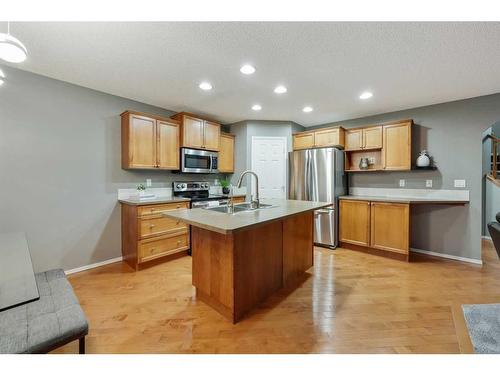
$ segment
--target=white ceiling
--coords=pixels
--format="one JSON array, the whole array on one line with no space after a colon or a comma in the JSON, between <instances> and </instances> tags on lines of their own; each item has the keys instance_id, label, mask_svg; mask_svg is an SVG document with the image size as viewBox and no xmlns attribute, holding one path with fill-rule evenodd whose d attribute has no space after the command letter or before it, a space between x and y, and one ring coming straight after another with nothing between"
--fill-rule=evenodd
<instances>
[{"instance_id":1,"label":"white ceiling","mask_svg":"<svg viewBox=\"0 0 500 375\"><path fill-rule=\"evenodd\" d=\"M224 123L230 123L245 119L291 120L306 126L500 92L500 23L190 23L139 23L11 23L11 33L25 44L29 52L28 60L16 66L22 69L98 90L177 111L186 110L210 116ZM243 63L251 63L258 69L254 75L244 76L238 70ZM206 79L215 87L209 93L199 89L198 84ZM366 101L359 100L358 95L365 90L372 90L375 97ZM272 91L277 84L285 84L289 91L279 96ZM256 102L264 107L259 113L250 109ZM315 110L307 114L301 111L306 104Z\"/></svg>"}]
</instances>

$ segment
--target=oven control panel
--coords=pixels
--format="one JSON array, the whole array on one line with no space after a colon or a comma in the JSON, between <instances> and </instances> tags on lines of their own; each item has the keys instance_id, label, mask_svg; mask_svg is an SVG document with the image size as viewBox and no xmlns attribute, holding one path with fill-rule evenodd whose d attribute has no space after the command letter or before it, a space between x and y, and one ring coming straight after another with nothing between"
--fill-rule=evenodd
<instances>
[{"instance_id":1,"label":"oven control panel","mask_svg":"<svg viewBox=\"0 0 500 375\"><path fill-rule=\"evenodd\" d=\"M173 189L174 192L191 191L208 191L210 187L210 183L202 181L200 182L192 182L178 181L172 183Z\"/></svg>"}]
</instances>

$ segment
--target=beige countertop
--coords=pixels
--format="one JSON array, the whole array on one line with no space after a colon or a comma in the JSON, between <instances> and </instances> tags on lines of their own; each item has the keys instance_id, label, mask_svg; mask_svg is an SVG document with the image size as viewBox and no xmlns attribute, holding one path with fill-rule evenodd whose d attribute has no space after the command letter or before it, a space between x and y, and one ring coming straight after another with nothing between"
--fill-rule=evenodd
<instances>
[{"instance_id":1,"label":"beige countertop","mask_svg":"<svg viewBox=\"0 0 500 375\"><path fill-rule=\"evenodd\" d=\"M289 200L262 199L260 203L271 204L275 207L261 209L254 211L238 212L234 214L228 214L210 210L199 208L187 210L175 210L162 213L164 216L180 220L194 226L224 234L228 234L235 231L249 228L256 225L281 219L298 214L326 207L331 205L331 203L323 202L316 202Z\"/></svg>"},{"instance_id":2,"label":"beige countertop","mask_svg":"<svg viewBox=\"0 0 500 375\"><path fill-rule=\"evenodd\" d=\"M175 197L157 197L159 198L150 199L146 199L142 200L130 198L128 199L119 199L119 202L124 204L133 205L148 205L165 203L188 202L191 200L189 198Z\"/></svg>"},{"instance_id":3,"label":"beige countertop","mask_svg":"<svg viewBox=\"0 0 500 375\"><path fill-rule=\"evenodd\" d=\"M119 199L120 203L131 205L146 205L157 204L168 203L185 202L189 202L191 198L173 197L157 197L159 198L141 200L132 198L124 199ZM235 198L242 197L246 197L246 194L236 194L232 196ZM226 195L221 195L221 197L228 198L230 197Z\"/></svg>"},{"instance_id":4,"label":"beige countertop","mask_svg":"<svg viewBox=\"0 0 500 375\"><path fill-rule=\"evenodd\" d=\"M344 196L340 196L339 199L342 200L360 200L364 201L387 202L397 203L420 204L467 204L470 202L468 200L454 199L448 199L416 197L399 197L377 196L353 195L348 195Z\"/></svg>"}]
</instances>

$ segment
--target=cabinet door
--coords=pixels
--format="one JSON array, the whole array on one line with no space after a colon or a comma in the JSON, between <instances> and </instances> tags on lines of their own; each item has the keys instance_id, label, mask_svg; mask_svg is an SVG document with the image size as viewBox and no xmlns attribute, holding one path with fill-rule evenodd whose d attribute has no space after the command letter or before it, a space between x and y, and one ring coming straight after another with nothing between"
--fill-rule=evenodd
<instances>
[{"instance_id":1,"label":"cabinet door","mask_svg":"<svg viewBox=\"0 0 500 375\"><path fill-rule=\"evenodd\" d=\"M329 129L320 131L316 131L314 135L314 143L315 147L337 146L340 145L339 129L335 129Z\"/></svg>"},{"instance_id":2,"label":"cabinet door","mask_svg":"<svg viewBox=\"0 0 500 375\"><path fill-rule=\"evenodd\" d=\"M363 129L363 149L378 149L382 148L382 126L378 126L376 127L372 127Z\"/></svg>"},{"instance_id":3,"label":"cabinet door","mask_svg":"<svg viewBox=\"0 0 500 375\"><path fill-rule=\"evenodd\" d=\"M409 204L402 204L379 202L371 202L371 247L375 248L399 253L408 254L409 250Z\"/></svg>"},{"instance_id":4,"label":"cabinet door","mask_svg":"<svg viewBox=\"0 0 500 375\"><path fill-rule=\"evenodd\" d=\"M295 150L306 149L314 147L315 141L315 137L314 133L301 133L297 134L293 134L293 149Z\"/></svg>"},{"instance_id":5,"label":"cabinet door","mask_svg":"<svg viewBox=\"0 0 500 375\"><path fill-rule=\"evenodd\" d=\"M199 148L203 148L204 121L200 119L185 115L184 115L182 119L183 132L182 141L182 146L185 147Z\"/></svg>"},{"instance_id":6,"label":"cabinet door","mask_svg":"<svg viewBox=\"0 0 500 375\"><path fill-rule=\"evenodd\" d=\"M362 139L362 129L355 129L353 130L346 130L345 135L345 150L355 150L362 149L363 144Z\"/></svg>"},{"instance_id":7,"label":"cabinet door","mask_svg":"<svg viewBox=\"0 0 500 375\"><path fill-rule=\"evenodd\" d=\"M383 168L387 170L411 170L411 123L409 122L402 123L383 126Z\"/></svg>"},{"instance_id":8,"label":"cabinet door","mask_svg":"<svg viewBox=\"0 0 500 375\"><path fill-rule=\"evenodd\" d=\"M220 124L215 123L208 121L204 121L204 128L203 135L204 137L203 148L214 151L219 151L220 147Z\"/></svg>"},{"instance_id":9,"label":"cabinet door","mask_svg":"<svg viewBox=\"0 0 500 375\"><path fill-rule=\"evenodd\" d=\"M129 168L156 168L156 120L148 117L133 114L129 114L129 149Z\"/></svg>"},{"instance_id":10,"label":"cabinet door","mask_svg":"<svg viewBox=\"0 0 500 375\"><path fill-rule=\"evenodd\" d=\"M179 126L177 123L173 123L157 120L157 137L158 141L157 154L157 168L174 170L179 169Z\"/></svg>"},{"instance_id":11,"label":"cabinet door","mask_svg":"<svg viewBox=\"0 0 500 375\"><path fill-rule=\"evenodd\" d=\"M220 149L219 153L218 166L219 172L226 173L234 173L234 136L227 134L222 133L220 139Z\"/></svg>"},{"instance_id":12,"label":"cabinet door","mask_svg":"<svg viewBox=\"0 0 500 375\"><path fill-rule=\"evenodd\" d=\"M340 230L340 241L362 246L369 246L370 242L370 202L366 201L360 201L340 200L340 224L339 222Z\"/></svg>"}]
</instances>

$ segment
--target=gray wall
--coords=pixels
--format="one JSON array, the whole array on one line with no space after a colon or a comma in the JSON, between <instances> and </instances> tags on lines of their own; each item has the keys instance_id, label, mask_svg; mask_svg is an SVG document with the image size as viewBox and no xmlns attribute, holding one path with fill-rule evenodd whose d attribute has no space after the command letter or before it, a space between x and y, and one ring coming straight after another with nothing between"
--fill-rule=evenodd
<instances>
[{"instance_id":1,"label":"gray wall","mask_svg":"<svg viewBox=\"0 0 500 375\"><path fill-rule=\"evenodd\" d=\"M287 151L292 151L292 133L303 131L305 127L290 121L267 121L247 120L230 125L230 132L236 136L235 147L237 151L235 155L235 172L231 182L235 184L241 173L247 169L251 169L252 151L252 136L271 137L285 137L287 140ZM246 180L244 184L246 187Z\"/></svg>"},{"instance_id":2,"label":"gray wall","mask_svg":"<svg viewBox=\"0 0 500 375\"><path fill-rule=\"evenodd\" d=\"M482 258L480 248L482 205L482 133L500 118L500 93L476 98L423 107L319 126L341 125L347 128L368 124L407 118L412 118L415 123L413 134L413 157L414 161L420 149L427 149L434 159L438 167L437 171L386 172L350 174L350 187L372 187L397 188L399 179L407 179L407 188L425 188L425 179L433 179L433 189L453 189L454 179L466 179L467 188L470 192L470 203L464 207L423 205L412 208L412 230L411 247L452 255L476 259Z\"/></svg>"},{"instance_id":3,"label":"gray wall","mask_svg":"<svg viewBox=\"0 0 500 375\"><path fill-rule=\"evenodd\" d=\"M126 171L121 169L120 113L128 109L166 116L173 112L11 68L2 65L7 80L0 90L0 232L23 231L27 234L35 268L39 271L57 267L69 269L121 256L120 208L117 199L117 188L135 188L137 184L151 177L154 187L170 187L173 180L213 179L217 176L181 175L165 171Z\"/></svg>"}]
</instances>

